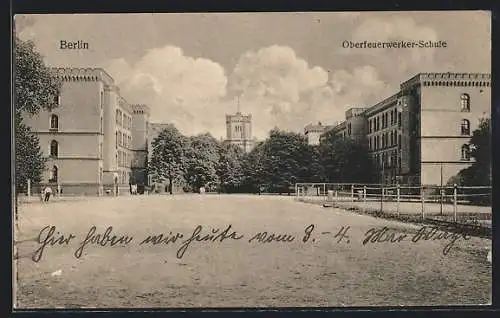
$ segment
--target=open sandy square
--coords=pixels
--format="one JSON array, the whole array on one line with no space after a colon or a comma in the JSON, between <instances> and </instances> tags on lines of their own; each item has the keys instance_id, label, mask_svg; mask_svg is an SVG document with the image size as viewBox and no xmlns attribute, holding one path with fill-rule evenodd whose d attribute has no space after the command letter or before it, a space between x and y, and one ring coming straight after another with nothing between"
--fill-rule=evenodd
<instances>
[{"instance_id":1,"label":"open sandy square","mask_svg":"<svg viewBox=\"0 0 500 318\"><path fill-rule=\"evenodd\" d=\"M19 230L16 235L18 253L17 308L98 307L252 307L448 305L487 304L491 301L492 275L491 265L486 259L492 240L449 235L439 240L415 239L421 226L380 219L331 208L297 202L292 197L239 195L152 195L111 198L98 198L76 201L23 204L19 207ZM39 262L33 260L34 252L42 246L36 240L45 241L51 226L55 227L52 234L53 238L75 236L66 243L45 246ZM374 234L382 232L379 241L394 233L393 241L400 237L399 242L378 242ZM149 236L163 234L164 241L140 243ZM88 235L89 240L78 255L77 251ZM370 234L373 242L362 243ZM198 240L189 240L198 230ZM254 237L265 230L268 236ZM277 234L271 242L266 242L272 234ZM112 225L107 237L103 233ZM95 233L88 234L95 225ZM453 236L456 242L449 245ZM442 252L451 247L446 255Z\"/></svg>"}]
</instances>

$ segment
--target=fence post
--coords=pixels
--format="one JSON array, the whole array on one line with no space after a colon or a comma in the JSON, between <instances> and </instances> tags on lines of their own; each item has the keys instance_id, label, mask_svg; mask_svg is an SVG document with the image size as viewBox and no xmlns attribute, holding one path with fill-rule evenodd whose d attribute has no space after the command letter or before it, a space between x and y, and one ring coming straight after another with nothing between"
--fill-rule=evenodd
<instances>
[{"instance_id":1,"label":"fence post","mask_svg":"<svg viewBox=\"0 0 500 318\"><path fill-rule=\"evenodd\" d=\"M383 208L384 192L384 187L382 183L381 188L380 204L380 212L383 213Z\"/></svg>"},{"instance_id":2,"label":"fence post","mask_svg":"<svg viewBox=\"0 0 500 318\"><path fill-rule=\"evenodd\" d=\"M423 220L425 218L424 203L425 198L424 197L424 187L423 184L420 188L421 194L421 210Z\"/></svg>"},{"instance_id":3,"label":"fence post","mask_svg":"<svg viewBox=\"0 0 500 318\"><path fill-rule=\"evenodd\" d=\"M323 185L323 195L326 199L327 197L326 189L326 185L324 182Z\"/></svg>"},{"instance_id":4,"label":"fence post","mask_svg":"<svg viewBox=\"0 0 500 318\"><path fill-rule=\"evenodd\" d=\"M364 202L363 207L363 211L367 210L366 209L367 202L366 198L367 196L367 192L366 185L364 185L363 188L363 200Z\"/></svg>"},{"instance_id":5,"label":"fence post","mask_svg":"<svg viewBox=\"0 0 500 318\"><path fill-rule=\"evenodd\" d=\"M352 183L351 188L351 201L353 204L354 200L354 186Z\"/></svg>"},{"instance_id":6,"label":"fence post","mask_svg":"<svg viewBox=\"0 0 500 318\"><path fill-rule=\"evenodd\" d=\"M335 198L334 205L332 206L337 206L338 202L338 191L336 187L335 189Z\"/></svg>"},{"instance_id":7,"label":"fence post","mask_svg":"<svg viewBox=\"0 0 500 318\"><path fill-rule=\"evenodd\" d=\"M444 191L445 191L443 187L441 187L440 190L440 214L442 217L443 213L443 207L444 195Z\"/></svg>"},{"instance_id":8,"label":"fence post","mask_svg":"<svg viewBox=\"0 0 500 318\"><path fill-rule=\"evenodd\" d=\"M454 184L453 202L454 221L455 222L457 222L457 184Z\"/></svg>"},{"instance_id":9,"label":"fence post","mask_svg":"<svg viewBox=\"0 0 500 318\"><path fill-rule=\"evenodd\" d=\"M31 197L31 179L27 179L27 196L29 200Z\"/></svg>"},{"instance_id":10,"label":"fence post","mask_svg":"<svg viewBox=\"0 0 500 318\"><path fill-rule=\"evenodd\" d=\"M401 185L397 184L397 214L398 218L400 214L399 208L400 210L400 186Z\"/></svg>"}]
</instances>

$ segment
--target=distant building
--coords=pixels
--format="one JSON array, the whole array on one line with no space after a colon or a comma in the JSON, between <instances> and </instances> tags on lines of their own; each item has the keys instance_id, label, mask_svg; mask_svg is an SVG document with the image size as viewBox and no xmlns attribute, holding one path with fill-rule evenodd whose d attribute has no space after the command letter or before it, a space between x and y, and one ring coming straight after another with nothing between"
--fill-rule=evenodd
<instances>
[{"instance_id":1,"label":"distant building","mask_svg":"<svg viewBox=\"0 0 500 318\"><path fill-rule=\"evenodd\" d=\"M320 136L331 127L329 126L324 125L320 122L317 122L319 123L315 125L311 124L306 125L304 129L304 134L306 137L309 145L319 145L320 141Z\"/></svg>"},{"instance_id":2,"label":"distant building","mask_svg":"<svg viewBox=\"0 0 500 318\"><path fill-rule=\"evenodd\" d=\"M473 131L478 127L480 119L489 116L491 109L491 75L482 73L421 73L402 83L399 92L368 108L352 108L347 111L345 121L327 130L341 136L357 139L367 143L373 158L379 168L380 182L389 184L400 183L419 185L438 185L445 184L461 170L471 165L469 142Z\"/></svg>"},{"instance_id":3,"label":"distant building","mask_svg":"<svg viewBox=\"0 0 500 318\"><path fill-rule=\"evenodd\" d=\"M244 115L239 111L239 105L236 114L226 114L226 133L227 137L225 142L236 145L240 146L245 152L250 152L253 148L255 144L255 138L252 137L252 114Z\"/></svg>"}]
</instances>

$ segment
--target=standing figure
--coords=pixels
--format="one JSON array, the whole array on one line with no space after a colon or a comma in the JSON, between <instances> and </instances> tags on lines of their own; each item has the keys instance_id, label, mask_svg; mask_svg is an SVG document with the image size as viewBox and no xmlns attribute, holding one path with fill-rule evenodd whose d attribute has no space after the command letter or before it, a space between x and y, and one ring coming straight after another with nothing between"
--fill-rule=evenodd
<instances>
[{"instance_id":1,"label":"standing figure","mask_svg":"<svg viewBox=\"0 0 500 318\"><path fill-rule=\"evenodd\" d=\"M48 202L52 193L52 188L51 190L50 186L47 186L44 190L44 201L47 202Z\"/></svg>"}]
</instances>

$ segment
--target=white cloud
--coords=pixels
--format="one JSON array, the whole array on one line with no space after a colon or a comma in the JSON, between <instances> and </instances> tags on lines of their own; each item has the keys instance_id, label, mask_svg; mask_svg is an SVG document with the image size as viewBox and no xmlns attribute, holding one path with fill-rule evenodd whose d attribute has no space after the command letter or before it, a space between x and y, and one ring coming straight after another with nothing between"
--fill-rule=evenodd
<instances>
[{"instance_id":1,"label":"white cloud","mask_svg":"<svg viewBox=\"0 0 500 318\"><path fill-rule=\"evenodd\" d=\"M317 66L310 67L307 62L296 55L293 49L283 46L271 46L242 54L229 79L229 84L223 68L212 60L188 58L179 47L168 46L149 51L139 61L132 65L122 58L110 61L103 66L115 79L123 94L130 103L147 103L152 109L151 120L155 122L172 122L185 134L196 134L210 131L216 138L225 137L225 114L235 112L236 108L234 96L241 96L240 100L241 112L252 114L254 136L262 140L273 127L300 132L306 124L319 121L327 123L343 120L345 108L350 106L365 107L367 100L379 99L387 90L387 86L378 76L376 69L370 66L358 67L351 71L339 70L329 76L328 72Z\"/></svg>"},{"instance_id":2,"label":"white cloud","mask_svg":"<svg viewBox=\"0 0 500 318\"><path fill-rule=\"evenodd\" d=\"M206 59L197 59L186 56L180 48L171 45L148 51L137 63L131 65L123 59L116 59L102 65L114 78L122 93L130 103L144 103L149 105L152 113L151 120L157 122L173 122L185 134L195 134L213 130L214 134L220 134L225 128L219 128L218 124L224 125L224 117L225 113L224 104L219 100L226 95L226 88L227 80L224 69L218 64Z\"/></svg>"}]
</instances>

